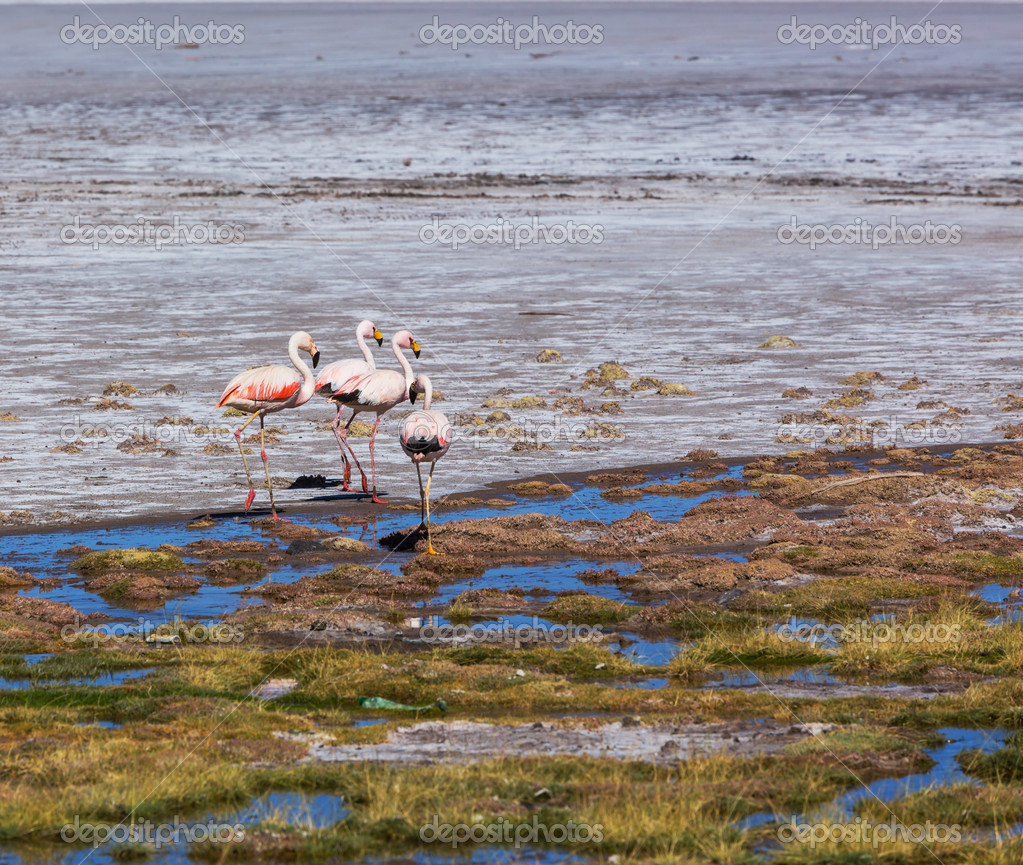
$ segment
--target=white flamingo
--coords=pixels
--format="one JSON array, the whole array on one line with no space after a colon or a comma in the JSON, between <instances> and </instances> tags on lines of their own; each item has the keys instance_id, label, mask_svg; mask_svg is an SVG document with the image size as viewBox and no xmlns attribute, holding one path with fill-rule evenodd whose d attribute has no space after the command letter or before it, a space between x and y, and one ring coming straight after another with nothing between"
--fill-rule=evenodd
<instances>
[{"instance_id":1,"label":"white flamingo","mask_svg":"<svg viewBox=\"0 0 1023 865\"><path fill-rule=\"evenodd\" d=\"M349 485L351 478L351 465L345 452L347 447L361 474L363 492L368 493L367 479L347 438L349 428L358 413L367 408L352 404L352 413L345 426L341 427L342 410L348 403L337 396L344 393L345 383L359 376L373 372L376 368L375 361L366 339L373 338L382 346L383 336L372 321L364 320L356 327L356 341L364 357L336 361L324 367L315 382L315 391L337 405L337 413L330 426L339 445L344 466L342 488L349 493L353 491Z\"/></svg>"},{"instance_id":2,"label":"white flamingo","mask_svg":"<svg viewBox=\"0 0 1023 865\"><path fill-rule=\"evenodd\" d=\"M438 555L432 547L429 502L430 487L436 462L447 453L453 438L451 426L445 414L432 409L433 388L429 378L420 374L409 387L409 402L415 403L417 394L425 394L423 409L415 411L404 420L400 432L400 440L403 451L411 458L417 469L421 498L421 523L425 522L428 542L427 554ZM421 473L421 465L424 461L431 465L424 491Z\"/></svg>"},{"instance_id":3,"label":"white flamingo","mask_svg":"<svg viewBox=\"0 0 1023 865\"><path fill-rule=\"evenodd\" d=\"M288 354L295 369L279 365L268 365L244 371L231 380L225 389L216 407L229 407L253 414L235 433L250 489L244 507L247 512L256 496L241 440L241 433L257 416L260 420L261 457L264 465L273 518L279 519L276 512L265 447L264 414L301 406L309 400L314 392L314 380L312 371L297 354L299 350L310 353L314 369L319 359L319 352L311 336L302 330L292 335L289 341Z\"/></svg>"},{"instance_id":4,"label":"white flamingo","mask_svg":"<svg viewBox=\"0 0 1023 865\"><path fill-rule=\"evenodd\" d=\"M393 352L402 368L402 372L387 369L374 371L355 376L340 385L331 398L340 403L351 407L357 412L365 411L375 413L376 417L369 445L371 459L372 481L372 501L381 504L388 503L378 497L375 476L375 440L381 416L395 406L407 399L414 379L412 367L402 353L402 349L411 349L417 359L421 353L420 345L409 330L401 330L393 335L391 342Z\"/></svg>"}]
</instances>

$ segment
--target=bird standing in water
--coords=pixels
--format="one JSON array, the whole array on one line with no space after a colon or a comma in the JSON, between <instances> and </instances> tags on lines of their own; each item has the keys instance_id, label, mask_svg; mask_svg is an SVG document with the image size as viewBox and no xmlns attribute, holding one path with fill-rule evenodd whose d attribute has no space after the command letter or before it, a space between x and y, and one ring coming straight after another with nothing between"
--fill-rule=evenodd
<instances>
[{"instance_id":1,"label":"bird standing in water","mask_svg":"<svg viewBox=\"0 0 1023 865\"><path fill-rule=\"evenodd\" d=\"M428 545L427 554L439 555L432 547L430 527L429 493L436 461L446 454L452 441L452 428L446 416L442 413L432 409L433 386L427 376L421 374L410 384L409 399L414 406L418 394L425 394L423 409L414 412L404 420L400 433L401 448L412 460L416 467L421 496L421 522L426 526ZM424 491L420 465L425 462L431 465Z\"/></svg>"},{"instance_id":2,"label":"bird standing in water","mask_svg":"<svg viewBox=\"0 0 1023 865\"><path fill-rule=\"evenodd\" d=\"M415 378L411 366L402 353L402 349L411 349L417 359L420 354L420 345L409 330L400 330L391 339L392 349L402 368L402 372L388 369L378 370L358 375L339 385L330 398L341 404L348 405L356 411L366 411L376 413L376 418L369 444L371 459L372 481L372 501L381 505L388 502L378 497L375 476L375 440L381 416L395 406L409 398L409 390Z\"/></svg>"},{"instance_id":3,"label":"bird standing in water","mask_svg":"<svg viewBox=\"0 0 1023 865\"><path fill-rule=\"evenodd\" d=\"M298 356L300 350L310 354L314 369L319 362L319 352L311 336L302 330L290 337L288 348L289 357L296 370L280 365L268 365L244 371L231 380L225 389L216 407L229 407L253 414L235 433L249 485L249 491L244 507L248 511L256 495L242 445L241 436L245 428L258 417L260 422L261 457L264 465L273 519L279 519L276 511L265 446L264 419L265 414L301 406L309 400L314 392L314 378L309 366Z\"/></svg>"},{"instance_id":4,"label":"bird standing in water","mask_svg":"<svg viewBox=\"0 0 1023 865\"><path fill-rule=\"evenodd\" d=\"M340 447L344 468L342 487L347 492L351 492L351 465L345 452L347 448L361 474L363 492L368 493L367 478L347 438L348 430L358 413L369 408L346 402L344 398L346 383L353 379L374 372L376 368L372 353L366 342L367 337L375 339L382 346L383 336L371 320L363 320L356 329L356 341L364 357L338 361L328 364L320 373L315 382L315 391L337 405L337 413L330 426ZM352 413L345 426L341 427L342 410L347 405L351 405Z\"/></svg>"}]
</instances>

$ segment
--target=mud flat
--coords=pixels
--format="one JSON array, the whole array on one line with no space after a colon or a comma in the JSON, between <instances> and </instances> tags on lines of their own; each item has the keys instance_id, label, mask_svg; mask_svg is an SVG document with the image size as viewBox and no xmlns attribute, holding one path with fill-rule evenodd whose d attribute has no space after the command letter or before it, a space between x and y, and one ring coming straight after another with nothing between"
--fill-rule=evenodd
<instances>
[{"instance_id":1,"label":"mud flat","mask_svg":"<svg viewBox=\"0 0 1023 865\"><path fill-rule=\"evenodd\" d=\"M447 397L438 407L466 419L434 486L439 493L476 488L489 478L673 460L698 447L730 456L791 450L786 436L863 437L918 444L997 439L1018 425L1018 372L1010 358L1017 322L1017 240L1005 221L1018 209L1023 169L1014 153L1023 125L1018 89L1020 21L1011 4L943 4L934 17L968 34L957 46L903 46L893 53L784 45L776 35L793 10L774 4L634 4L593 8L607 40L554 52L422 45L416 35L433 14L458 23L467 9L345 5L193 4L188 14L246 25L243 44L139 53L189 110L121 46L64 45L56 36L75 14L69 7L4 6L5 24L18 38L0 60L0 155L11 169L0 185L7 231L0 247L0 315L4 321L5 390L0 403L0 473L5 521L42 524L240 507L246 490L228 419L211 408L232 374L260 361L282 361L289 332L310 329L328 361L350 356L355 321L369 315L388 334L409 325L425 348L418 366ZM316 402L271 422L283 429L269 454L285 508L336 495L340 466L325 404ZM133 223L141 214L157 221L242 225L245 242L167 247L62 243L64 225ZM808 224L880 223L961 225L958 244L804 246L779 242L778 231L793 218ZM601 225L602 243L444 246L419 238L435 217L454 226L529 221ZM414 475L395 442L396 417L385 419L378 452L381 486L402 501L416 495ZM833 23L864 13L857 5L800 3L799 20ZM594 383L588 371L617 360L630 377ZM329 480L321 491L286 488L303 474ZM869 387L841 384L860 371L881 374ZM579 15L575 7L544 6L552 20ZM528 20L532 11L514 4L493 13ZM550 348L563 362L536 362Z\"/></svg>"},{"instance_id":2,"label":"mud flat","mask_svg":"<svg viewBox=\"0 0 1023 865\"><path fill-rule=\"evenodd\" d=\"M831 730L830 725L793 726L747 723L723 725L645 726L635 721L631 723L616 722L595 728L577 728L562 724L546 726L542 723L511 725L452 721L448 722L428 722L393 730L385 742L362 745L334 746L311 741L309 755L312 760L328 762L367 761L402 763L464 762L506 757L578 756L668 764L692 757L720 753L751 755L779 750L784 746Z\"/></svg>"}]
</instances>

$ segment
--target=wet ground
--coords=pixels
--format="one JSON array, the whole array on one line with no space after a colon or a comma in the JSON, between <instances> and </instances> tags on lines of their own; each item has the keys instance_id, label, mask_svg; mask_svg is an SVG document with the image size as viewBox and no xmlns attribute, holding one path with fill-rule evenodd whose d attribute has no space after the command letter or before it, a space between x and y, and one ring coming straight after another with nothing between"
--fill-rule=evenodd
<instances>
[{"instance_id":1,"label":"wet ground","mask_svg":"<svg viewBox=\"0 0 1023 865\"><path fill-rule=\"evenodd\" d=\"M782 44L776 34L794 11L781 3L599 6L589 14L607 33L602 45L522 48L422 45L415 34L431 19L530 19L530 7L417 6L189 4L188 15L246 26L243 44L175 50L62 44L55 35L82 10L69 6L4 6L6 50L0 53L0 155L10 169L0 186L7 231L0 247L3 394L0 398L0 454L4 520L46 523L239 507L247 491L227 419L212 408L228 379L253 364L285 361L286 338L299 327L313 332L326 362L353 355L353 327L367 315L389 335L408 325L425 348L416 368L431 374L449 414L489 416L488 400L542 397L549 407L509 408L511 435L476 435L454 447L438 471L437 492L477 488L487 479L676 459L697 446L730 455L786 451L784 416L844 398L840 380L861 369L885 375L857 409L858 432L917 443L998 439L1017 418L994 402L1021 387L1010 347L1017 329L1017 240L1007 221L1018 208L1023 169L1014 148L1023 124L1018 88L1020 20L1009 5L944 3L931 17L963 28L959 45L900 46L894 52ZM316 401L271 422L288 432L270 447L271 472L286 484L305 474L330 479L326 491L279 490L285 507L336 494L340 468L326 404ZM139 218L244 225L244 243L166 247L65 245L59 235L66 223L120 224ZM808 247L779 243L777 231L794 217L810 225L865 221L961 225L960 244ZM535 215L545 224L602 225L601 244L476 245L454 250L419 240L435 216L452 224L525 223ZM415 497L415 478L395 441L397 417L387 416L378 453L381 487L403 501ZM610 394L583 386L588 370L615 359L632 375ZM865 6L799 4L800 21L831 23L866 14ZM585 399L588 411L616 401L622 414L573 414L553 404L565 395ZM689 387L694 397L631 389L644 376ZM760 349L768 336L793 338L799 348ZM572 17L576 8L544 4L550 21ZM868 7L914 20L915 6ZM513 449L549 435L553 450ZM564 362L540 364L534 358L550 347ZM781 397L802 386L813 392L805 401ZM133 391L103 395L112 382L127 382ZM154 22L174 10L146 5ZM811 435L829 436L831 423L818 421ZM394 367L385 345L378 362Z\"/></svg>"},{"instance_id":2,"label":"wet ground","mask_svg":"<svg viewBox=\"0 0 1023 865\"><path fill-rule=\"evenodd\" d=\"M568 489L498 485L439 507L433 540L444 556L424 556L413 510L336 517L320 504L284 524L216 512L199 518L4 534L0 539L7 649L0 665L0 711L15 711L19 692L77 706L82 696L171 692L180 678L206 683L222 668L281 657L216 692L293 718L270 734L301 765L420 766L426 771L513 758L651 763L665 769L702 760L794 760L819 751L856 764L863 785L846 780L796 810L778 803L731 817L730 823L770 856L772 827L820 813L848 822L878 801L891 805L965 784L990 794L968 761L1006 754L1013 701L997 709L1017 670L1001 641L1014 639L1023 566L1012 503L1023 486L1023 457L1014 445L956 450L801 452L780 460L700 461L567 476ZM329 834L361 817L343 793L278 789L252 796L247 806L214 812L250 828L267 848L266 832ZM350 684L287 659L332 651L391 671ZM142 730L129 713L77 710L75 729L134 736ZM936 624L956 628L957 646L896 639L886 630ZM512 855L501 847L476 849L480 861L568 861L579 851ZM45 845L31 854L9 846L10 861L67 861ZM979 698L993 706L986 725L963 724ZM327 704L347 711L342 722L308 724ZM211 649L221 654L207 673L188 658ZM160 863L184 861L185 845L159 852ZM416 862L439 862L431 851L410 853ZM698 711L671 710L696 700ZM969 827L974 842L989 829Z\"/></svg>"}]
</instances>

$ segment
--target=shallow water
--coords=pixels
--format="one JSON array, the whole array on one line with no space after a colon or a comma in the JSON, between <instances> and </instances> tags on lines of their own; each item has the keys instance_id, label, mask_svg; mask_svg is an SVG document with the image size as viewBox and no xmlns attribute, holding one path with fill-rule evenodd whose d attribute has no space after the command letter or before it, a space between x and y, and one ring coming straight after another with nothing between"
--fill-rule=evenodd
<instances>
[{"instance_id":1,"label":"shallow water","mask_svg":"<svg viewBox=\"0 0 1023 865\"><path fill-rule=\"evenodd\" d=\"M855 815L856 804L866 800L876 799L889 804L912 793L931 788L963 783L976 784L980 783L963 772L956 761L956 756L963 751L978 749L989 754L1002 747L1008 732L1000 728L989 730L958 728L941 728L937 731L948 740L944 744L923 750L936 763L928 771L894 778L881 779L839 795L829 803L816 809L819 813L828 815L836 819L851 820ZM813 818L811 813L780 818L770 813L762 812L738 821L737 828L746 829L770 823Z\"/></svg>"},{"instance_id":2,"label":"shallow water","mask_svg":"<svg viewBox=\"0 0 1023 865\"><path fill-rule=\"evenodd\" d=\"M1007 586L1000 583L990 583L979 587L969 593L990 603L997 604L1003 608L1000 614L988 620L988 624L995 626L1005 624L1017 623L1023 621L1023 600L1020 596L1020 586Z\"/></svg>"},{"instance_id":3,"label":"shallow water","mask_svg":"<svg viewBox=\"0 0 1023 865\"><path fill-rule=\"evenodd\" d=\"M38 677L27 679L12 679L0 678L0 690L52 689L82 686L87 687L107 687L119 685L143 678L153 672L155 668L148 668L109 672L104 672L94 677L53 678L49 679Z\"/></svg>"},{"instance_id":4,"label":"shallow water","mask_svg":"<svg viewBox=\"0 0 1023 865\"><path fill-rule=\"evenodd\" d=\"M0 314L4 327L4 406L22 420L0 423L6 509L27 509L36 521L215 509L245 499L236 453L212 457L202 451L213 437L155 423L164 416L190 415L199 425L222 422L213 405L230 375L262 360L282 361L288 334L310 329L328 361L351 356L354 322L370 316L387 335L408 325L425 347L419 364L446 393L445 412L476 411L502 387L519 397L578 387L587 368L616 357L631 373L686 383L697 395L683 398L628 391L621 397L623 438L612 443L558 439L551 452L514 452L509 441L458 442L437 471L436 491L478 488L495 478L673 459L698 446L730 455L791 450L777 439L787 386L807 385L824 400L838 394L837 381L871 359L891 381L864 419L893 418L892 429L929 417L916 403L938 397L970 409L963 440L993 439L1004 416L992 400L1019 382L1007 347L1019 329L1017 242L1004 225L1021 183L1020 17L1009 3L937 9L971 35L959 45L813 51L777 39L793 10L778 4L611 4L587 13L607 28L605 43L553 51L423 45L415 34L433 13L455 23L491 17L461 5L195 4L183 16L245 23L245 44L184 51L64 45L55 36L74 14L67 6L5 6L5 23L16 36L0 56L0 158L9 169L0 185L8 230L0 242ZM796 217L807 224L928 222L963 225L961 244L809 248L779 242L778 229ZM120 225L146 214L159 223L242 225L244 243L163 248L62 243L60 229L74 221ZM422 241L421 230L437 216L464 226L534 217L549 225L601 225L601 244L477 245L456 250ZM325 401L274 418L290 434L269 452L273 474L338 476L340 464L331 434L313 425L332 416ZM396 443L397 411L384 418L377 458L381 489L414 499L416 476ZM126 411L94 412L91 406L110 380L130 380L143 391ZM865 10L854 4L810 2L798 10L808 22L850 21ZM116 444L129 427L158 434L174 453L123 453ZM579 419L526 409L514 421L562 432ZM88 425L109 432L74 455L50 451ZM759 351L763 338L789 330L801 349ZM918 393L901 392L893 385L914 373L930 382ZM510 19L530 19L530 5L513 2L501 11ZM580 14L556 2L541 9L553 20ZM536 364L538 350L560 350L564 364ZM307 500L308 491L281 491L284 507ZM110 21L135 20L131 5L112 8ZM174 396L153 392L166 381L178 385Z\"/></svg>"}]
</instances>

